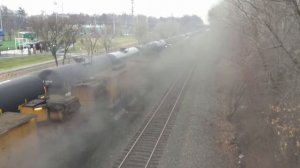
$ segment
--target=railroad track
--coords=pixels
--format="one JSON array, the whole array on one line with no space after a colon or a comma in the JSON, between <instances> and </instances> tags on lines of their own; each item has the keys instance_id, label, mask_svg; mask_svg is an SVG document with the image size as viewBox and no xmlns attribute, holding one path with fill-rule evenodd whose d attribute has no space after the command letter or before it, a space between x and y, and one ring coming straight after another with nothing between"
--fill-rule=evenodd
<instances>
[{"instance_id":1,"label":"railroad track","mask_svg":"<svg viewBox=\"0 0 300 168\"><path fill-rule=\"evenodd\" d=\"M163 149L167 142L167 140L175 121L177 112L179 111L179 106L182 95L191 77L195 67L193 67L191 71L173 83L165 94L157 107L154 111L149 117L144 125L137 133L131 142L120 157L113 166L115 168L154 168L158 166L161 157L163 153Z\"/></svg>"},{"instance_id":2,"label":"railroad track","mask_svg":"<svg viewBox=\"0 0 300 168\"><path fill-rule=\"evenodd\" d=\"M7 72L1 73L0 74L0 82L3 81L15 78L21 76L29 74L33 72L35 72L41 70L47 69L53 67L55 67L55 63L51 62L52 63L47 63L39 65L31 66L33 67L24 68L20 69Z\"/></svg>"}]
</instances>

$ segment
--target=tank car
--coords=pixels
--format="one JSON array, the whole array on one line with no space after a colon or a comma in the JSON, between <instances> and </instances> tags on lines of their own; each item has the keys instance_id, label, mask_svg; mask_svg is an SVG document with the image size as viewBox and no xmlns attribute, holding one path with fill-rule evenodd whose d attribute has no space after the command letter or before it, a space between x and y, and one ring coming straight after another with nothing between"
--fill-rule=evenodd
<instances>
[{"instance_id":1,"label":"tank car","mask_svg":"<svg viewBox=\"0 0 300 168\"><path fill-rule=\"evenodd\" d=\"M139 51L139 49L135 47L129 47L131 48L122 49L119 51L114 52L107 54L107 56L111 61L112 65L112 69L115 70L121 69L121 68L125 67L125 60L130 58L131 57L138 55Z\"/></svg>"},{"instance_id":2,"label":"tank car","mask_svg":"<svg viewBox=\"0 0 300 168\"><path fill-rule=\"evenodd\" d=\"M153 41L141 46L139 46L140 50L141 50L141 54L149 55L150 54L155 54L161 52L165 47L166 49L167 44L165 40L160 40L158 41Z\"/></svg>"},{"instance_id":3,"label":"tank car","mask_svg":"<svg viewBox=\"0 0 300 168\"><path fill-rule=\"evenodd\" d=\"M62 66L58 68L45 70L39 73L38 75L44 83L44 84L48 86L48 90L50 94L65 94L70 90L71 86L77 83L85 80L88 78L87 71L86 67L84 65L80 64L70 64L68 65Z\"/></svg>"},{"instance_id":4,"label":"tank car","mask_svg":"<svg viewBox=\"0 0 300 168\"><path fill-rule=\"evenodd\" d=\"M0 83L0 109L4 112L9 111L13 112L17 112L18 110L18 106L26 102L36 98L40 95L44 94L44 88L43 81L37 76L32 76L34 75L30 76L27 76L7 81Z\"/></svg>"}]
</instances>

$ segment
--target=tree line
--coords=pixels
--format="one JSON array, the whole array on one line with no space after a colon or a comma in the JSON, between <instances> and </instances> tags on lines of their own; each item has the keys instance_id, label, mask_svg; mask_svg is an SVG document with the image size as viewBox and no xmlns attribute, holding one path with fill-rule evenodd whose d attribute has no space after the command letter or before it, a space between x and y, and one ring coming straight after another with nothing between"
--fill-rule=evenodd
<instances>
[{"instance_id":1,"label":"tree line","mask_svg":"<svg viewBox=\"0 0 300 168\"><path fill-rule=\"evenodd\" d=\"M110 49L112 44L112 39L117 36L134 36L140 44L148 41L168 37L180 33L187 32L198 29L203 25L202 19L197 16L184 16L180 18L170 17L162 18L149 17L141 15L135 16L124 14L120 15L112 14L90 15L84 14L61 14L57 13L49 14L42 13L39 15L31 15L30 17L22 7L15 11L9 9L5 6L1 6L3 25L3 30L5 31L7 40L13 40L17 32L22 31L31 31L36 33L38 39L42 40L51 53L57 65L58 65L57 54L58 50L63 50L63 63L65 62L66 56L71 46L79 42L86 50L88 55L93 56L97 50L97 46L100 42L107 53Z\"/></svg>"},{"instance_id":2,"label":"tree line","mask_svg":"<svg viewBox=\"0 0 300 168\"><path fill-rule=\"evenodd\" d=\"M238 75L232 85L227 95L230 99L230 103L231 111L228 118L232 121L239 118L237 122L244 123L237 126L239 130L243 130L247 129L248 134L243 134L244 139L252 139L253 141L247 143L248 147L242 147L243 152L248 152L255 148L260 148L268 149L270 153L265 154L266 150L262 150L256 157L262 159L271 167L299 167L300 143L300 122L299 117L300 103L300 54L300 48L299 44L300 40L300 2L297 0L226 0L210 11L210 19L212 31L216 33L219 37L219 49L225 51L224 58L233 64ZM248 159L248 165L255 165L252 160ZM260 139L261 145L253 137ZM258 163L258 167L265 167ZM264 140L269 143L263 143Z\"/></svg>"}]
</instances>

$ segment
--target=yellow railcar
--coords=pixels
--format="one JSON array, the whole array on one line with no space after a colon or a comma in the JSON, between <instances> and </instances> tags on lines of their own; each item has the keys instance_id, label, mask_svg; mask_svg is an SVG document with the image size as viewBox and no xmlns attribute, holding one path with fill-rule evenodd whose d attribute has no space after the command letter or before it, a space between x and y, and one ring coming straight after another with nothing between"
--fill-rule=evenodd
<instances>
[{"instance_id":1,"label":"yellow railcar","mask_svg":"<svg viewBox=\"0 0 300 168\"><path fill-rule=\"evenodd\" d=\"M16 156L28 153L28 152L33 153L35 149L31 146L35 147L37 143L36 130L36 119L35 115L10 112L6 112L0 115L0 167L9 167L13 163ZM30 144L23 144L24 139L29 139Z\"/></svg>"}]
</instances>

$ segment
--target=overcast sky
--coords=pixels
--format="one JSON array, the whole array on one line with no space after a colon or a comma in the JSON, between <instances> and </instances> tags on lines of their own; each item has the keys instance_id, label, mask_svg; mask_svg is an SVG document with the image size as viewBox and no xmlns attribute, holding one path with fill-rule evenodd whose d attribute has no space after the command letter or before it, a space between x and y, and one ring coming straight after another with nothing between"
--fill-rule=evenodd
<instances>
[{"instance_id":1,"label":"overcast sky","mask_svg":"<svg viewBox=\"0 0 300 168\"><path fill-rule=\"evenodd\" d=\"M124 13L131 14L131 0L0 0L1 5L4 5L11 9L16 9L19 7L25 8L25 10L29 15L36 14L40 14L43 10L47 13L51 13L55 11L67 13L82 13L91 14L114 13L120 14ZM149 16L153 16L157 17L164 16L181 16L186 14L190 15L195 14L206 20L208 10L220 0L134 0L135 14L143 14ZM57 5L54 3L57 2Z\"/></svg>"}]
</instances>

